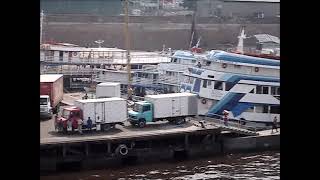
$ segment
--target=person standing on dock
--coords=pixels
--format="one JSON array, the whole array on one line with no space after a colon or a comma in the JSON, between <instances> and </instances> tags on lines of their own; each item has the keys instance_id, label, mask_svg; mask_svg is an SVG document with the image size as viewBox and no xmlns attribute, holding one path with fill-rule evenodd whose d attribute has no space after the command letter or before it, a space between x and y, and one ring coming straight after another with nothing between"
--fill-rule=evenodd
<instances>
[{"instance_id":1,"label":"person standing on dock","mask_svg":"<svg viewBox=\"0 0 320 180\"><path fill-rule=\"evenodd\" d=\"M274 128L276 131L277 132L278 132L277 125L277 117L275 116L273 121L271 133L272 135Z\"/></svg>"},{"instance_id":2,"label":"person standing on dock","mask_svg":"<svg viewBox=\"0 0 320 180\"><path fill-rule=\"evenodd\" d=\"M90 117L88 117L87 124L89 130L91 131L92 129L92 121Z\"/></svg>"},{"instance_id":3,"label":"person standing on dock","mask_svg":"<svg viewBox=\"0 0 320 180\"><path fill-rule=\"evenodd\" d=\"M82 126L83 122L81 118L78 118L78 130L81 135L82 133Z\"/></svg>"}]
</instances>

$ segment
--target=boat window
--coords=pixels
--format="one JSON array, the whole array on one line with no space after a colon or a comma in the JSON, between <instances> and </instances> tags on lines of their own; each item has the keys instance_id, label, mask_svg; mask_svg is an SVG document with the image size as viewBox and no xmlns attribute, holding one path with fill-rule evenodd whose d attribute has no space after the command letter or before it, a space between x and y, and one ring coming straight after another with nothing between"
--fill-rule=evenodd
<instances>
[{"instance_id":1,"label":"boat window","mask_svg":"<svg viewBox=\"0 0 320 180\"><path fill-rule=\"evenodd\" d=\"M276 106L271 106L270 109L270 113L276 114L280 114L280 106L278 105Z\"/></svg>"},{"instance_id":2,"label":"boat window","mask_svg":"<svg viewBox=\"0 0 320 180\"><path fill-rule=\"evenodd\" d=\"M280 95L280 87L277 87L276 95Z\"/></svg>"},{"instance_id":3,"label":"boat window","mask_svg":"<svg viewBox=\"0 0 320 180\"><path fill-rule=\"evenodd\" d=\"M207 84L208 88L212 88L212 81L208 80L207 79L208 85Z\"/></svg>"},{"instance_id":4,"label":"boat window","mask_svg":"<svg viewBox=\"0 0 320 180\"><path fill-rule=\"evenodd\" d=\"M225 87L225 91L228 91L236 84L229 82L224 83L226 84Z\"/></svg>"},{"instance_id":5,"label":"boat window","mask_svg":"<svg viewBox=\"0 0 320 180\"><path fill-rule=\"evenodd\" d=\"M173 58L172 61L172 62L176 63L177 62L177 58Z\"/></svg>"},{"instance_id":6,"label":"boat window","mask_svg":"<svg viewBox=\"0 0 320 180\"><path fill-rule=\"evenodd\" d=\"M244 111L246 112L254 112L254 107L249 107L249 108Z\"/></svg>"},{"instance_id":7,"label":"boat window","mask_svg":"<svg viewBox=\"0 0 320 180\"><path fill-rule=\"evenodd\" d=\"M209 78L214 78L214 76L212 75L208 75Z\"/></svg>"},{"instance_id":8,"label":"boat window","mask_svg":"<svg viewBox=\"0 0 320 180\"><path fill-rule=\"evenodd\" d=\"M262 94L270 94L268 93L269 87L265 86L263 86L262 89Z\"/></svg>"},{"instance_id":9,"label":"boat window","mask_svg":"<svg viewBox=\"0 0 320 180\"><path fill-rule=\"evenodd\" d=\"M191 77L190 76L190 80L189 83L192 84L193 84L195 78Z\"/></svg>"},{"instance_id":10,"label":"boat window","mask_svg":"<svg viewBox=\"0 0 320 180\"><path fill-rule=\"evenodd\" d=\"M254 89L253 89L248 93L254 93Z\"/></svg>"},{"instance_id":11,"label":"boat window","mask_svg":"<svg viewBox=\"0 0 320 180\"><path fill-rule=\"evenodd\" d=\"M241 65L234 65L235 70L236 69L240 69L241 67Z\"/></svg>"},{"instance_id":12,"label":"boat window","mask_svg":"<svg viewBox=\"0 0 320 180\"><path fill-rule=\"evenodd\" d=\"M262 94L262 86L257 86L256 89L256 94Z\"/></svg>"},{"instance_id":13,"label":"boat window","mask_svg":"<svg viewBox=\"0 0 320 180\"><path fill-rule=\"evenodd\" d=\"M203 80L203 88L207 88L207 80Z\"/></svg>"},{"instance_id":14,"label":"boat window","mask_svg":"<svg viewBox=\"0 0 320 180\"><path fill-rule=\"evenodd\" d=\"M59 61L63 61L63 51L59 51Z\"/></svg>"},{"instance_id":15,"label":"boat window","mask_svg":"<svg viewBox=\"0 0 320 180\"><path fill-rule=\"evenodd\" d=\"M206 66L210 66L211 62L212 61L206 61Z\"/></svg>"},{"instance_id":16,"label":"boat window","mask_svg":"<svg viewBox=\"0 0 320 180\"><path fill-rule=\"evenodd\" d=\"M276 95L276 87L271 87L271 95Z\"/></svg>"},{"instance_id":17,"label":"boat window","mask_svg":"<svg viewBox=\"0 0 320 180\"><path fill-rule=\"evenodd\" d=\"M196 60L192 60L193 65L195 62L196 64Z\"/></svg>"},{"instance_id":18,"label":"boat window","mask_svg":"<svg viewBox=\"0 0 320 180\"><path fill-rule=\"evenodd\" d=\"M263 104L263 109L262 113L268 113L268 107L270 106L264 105Z\"/></svg>"},{"instance_id":19,"label":"boat window","mask_svg":"<svg viewBox=\"0 0 320 180\"><path fill-rule=\"evenodd\" d=\"M223 83L220 81L215 81L214 85L214 89L221 90L223 89L223 85L222 87Z\"/></svg>"}]
</instances>

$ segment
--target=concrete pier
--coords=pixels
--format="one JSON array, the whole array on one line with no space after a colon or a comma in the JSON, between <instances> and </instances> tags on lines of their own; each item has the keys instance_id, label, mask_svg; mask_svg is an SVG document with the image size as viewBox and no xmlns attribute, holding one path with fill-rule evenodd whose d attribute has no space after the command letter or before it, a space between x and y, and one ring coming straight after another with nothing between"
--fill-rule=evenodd
<instances>
[{"instance_id":1,"label":"concrete pier","mask_svg":"<svg viewBox=\"0 0 320 180\"><path fill-rule=\"evenodd\" d=\"M85 169L90 169L122 165L123 162L138 163L148 163L148 162L169 160L175 158L190 158L195 157L247 151L279 149L280 145L280 132L271 134L271 131L258 132L260 135L251 136L237 135L236 137L231 134L235 132L222 133L222 128L213 124L208 124L204 129L195 119L190 119L186 124L180 125L175 125L164 122L150 124L145 128L141 129L136 127L129 126L118 126L110 131L98 133L94 132L83 135L74 134L68 135L58 134L50 127L46 133L44 127L49 127L53 120L42 122L41 127L42 129L40 143L40 155L41 171L43 172L59 170L60 167L67 164L72 164L69 166ZM125 146L121 153L119 148Z\"/></svg>"}]
</instances>

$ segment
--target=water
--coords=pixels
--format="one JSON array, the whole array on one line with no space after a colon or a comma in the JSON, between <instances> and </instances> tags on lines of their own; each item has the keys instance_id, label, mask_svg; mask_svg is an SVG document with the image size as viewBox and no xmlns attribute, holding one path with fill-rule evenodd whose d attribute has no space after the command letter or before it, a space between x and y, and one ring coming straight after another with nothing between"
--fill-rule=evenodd
<instances>
[{"instance_id":1,"label":"water","mask_svg":"<svg viewBox=\"0 0 320 180\"><path fill-rule=\"evenodd\" d=\"M179 180L218 179L251 179L255 180L272 179L280 179L280 152L276 151L277 152L267 152L240 154L232 154L219 157L204 158L193 160L186 160L182 162L168 163L161 163L144 165L132 166L115 169L112 169L78 172L57 174L55 175L41 177L40 179L47 180L59 179L64 180L87 180L110 179L116 179L120 180L129 179L164 179Z\"/></svg>"}]
</instances>

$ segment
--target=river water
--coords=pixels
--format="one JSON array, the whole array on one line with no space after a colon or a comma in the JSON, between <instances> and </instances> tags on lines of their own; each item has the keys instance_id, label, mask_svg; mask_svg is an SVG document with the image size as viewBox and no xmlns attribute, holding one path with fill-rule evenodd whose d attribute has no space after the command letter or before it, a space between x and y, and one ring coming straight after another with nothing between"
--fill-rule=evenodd
<instances>
[{"instance_id":1,"label":"river water","mask_svg":"<svg viewBox=\"0 0 320 180\"><path fill-rule=\"evenodd\" d=\"M185 160L181 162L159 163L154 164L130 166L114 169L75 172L63 173L47 176L43 176L39 179L46 180L51 180L55 179L66 180L100 180L116 179L120 180L125 179L161 179L184 180L222 179L247 179L260 180L280 179L280 151L272 151L270 152L249 153L241 154L233 154L217 157L209 157L190 160Z\"/></svg>"}]
</instances>

